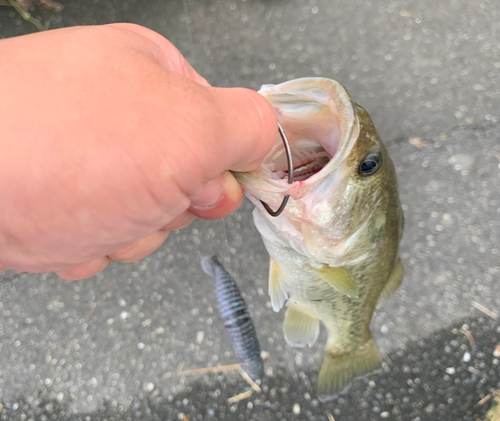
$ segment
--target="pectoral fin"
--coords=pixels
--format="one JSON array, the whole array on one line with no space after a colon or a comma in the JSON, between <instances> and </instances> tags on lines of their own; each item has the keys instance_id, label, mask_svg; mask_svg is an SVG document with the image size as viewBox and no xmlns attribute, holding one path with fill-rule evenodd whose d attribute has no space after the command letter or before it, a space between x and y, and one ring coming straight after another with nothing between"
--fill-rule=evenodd
<instances>
[{"instance_id":1,"label":"pectoral fin","mask_svg":"<svg viewBox=\"0 0 500 421\"><path fill-rule=\"evenodd\" d=\"M319 277L325 281L335 289L340 292L350 297L357 298L359 297L358 293L358 289L355 283L352 275L349 270L344 267L335 267L326 266L314 270L319 276Z\"/></svg>"},{"instance_id":2,"label":"pectoral fin","mask_svg":"<svg viewBox=\"0 0 500 421\"><path fill-rule=\"evenodd\" d=\"M282 279L282 274L281 269L275 259L271 258L270 261L269 282L268 287L268 291L271 301L274 312L279 312L283 306L288 297L288 295L284 287Z\"/></svg>"},{"instance_id":3,"label":"pectoral fin","mask_svg":"<svg viewBox=\"0 0 500 421\"><path fill-rule=\"evenodd\" d=\"M386 299L389 297L398 289L402 282L404 275L404 267L399 257L391 274L378 298L377 305L378 306Z\"/></svg>"},{"instance_id":4,"label":"pectoral fin","mask_svg":"<svg viewBox=\"0 0 500 421\"><path fill-rule=\"evenodd\" d=\"M283 330L285 338L288 344L295 347L304 347L305 345L312 346L318 338L320 329L319 320L310 314L304 311L298 306L294 304L290 304L287 308L283 325Z\"/></svg>"}]
</instances>

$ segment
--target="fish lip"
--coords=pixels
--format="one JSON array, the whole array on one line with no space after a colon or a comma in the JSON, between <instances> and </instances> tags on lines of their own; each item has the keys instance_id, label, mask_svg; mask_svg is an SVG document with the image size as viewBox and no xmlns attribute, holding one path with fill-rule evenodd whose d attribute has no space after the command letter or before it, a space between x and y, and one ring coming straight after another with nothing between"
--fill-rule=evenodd
<instances>
[{"instance_id":1,"label":"fish lip","mask_svg":"<svg viewBox=\"0 0 500 421\"><path fill-rule=\"evenodd\" d=\"M301 196L300 191L307 190L320 184L341 166L341 164L346 158L356 140L356 136L353 135L359 123L355 104L346 88L337 81L330 79L317 77L319 78L301 78L275 85L268 84L262 86L258 92L272 103L272 95L280 92L287 93L286 88L290 85L294 85L303 82L313 82L317 81L319 85L331 84L339 91L336 99L332 95L328 95L328 100L333 102L335 106L347 112L348 116L350 120L344 133L341 132L341 139L336 153L322 169L305 180L298 180L288 184L286 179L277 179L270 177L265 177L267 182L274 186L273 191L294 196ZM300 163L297 167L294 164L294 170L301 165ZM343 117L339 114L339 120ZM277 119L280 120L280 114Z\"/></svg>"}]
</instances>

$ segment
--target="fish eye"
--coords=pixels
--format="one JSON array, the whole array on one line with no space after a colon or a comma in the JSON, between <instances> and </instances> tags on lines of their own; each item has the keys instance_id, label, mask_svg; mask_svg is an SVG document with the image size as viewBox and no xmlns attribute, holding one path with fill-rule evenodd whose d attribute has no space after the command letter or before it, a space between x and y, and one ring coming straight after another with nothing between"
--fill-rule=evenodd
<instances>
[{"instance_id":1,"label":"fish eye","mask_svg":"<svg viewBox=\"0 0 500 421\"><path fill-rule=\"evenodd\" d=\"M361 163L358 170L361 176L370 176L376 173L380 167L382 162L381 155L379 151L375 151L368 154Z\"/></svg>"}]
</instances>

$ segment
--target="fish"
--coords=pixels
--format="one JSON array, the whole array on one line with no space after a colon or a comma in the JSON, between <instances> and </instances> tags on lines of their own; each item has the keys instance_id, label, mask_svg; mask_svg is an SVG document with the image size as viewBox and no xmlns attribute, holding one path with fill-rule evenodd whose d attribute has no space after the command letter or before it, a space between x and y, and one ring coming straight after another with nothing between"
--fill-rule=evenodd
<instances>
[{"instance_id":1,"label":"fish","mask_svg":"<svg viewBox=\"0 0 500 421\"><path fill-rule=\"evenodd\" d=\"M221 316L225 320L224 324L228 335L229 341L233 349L234 353L242 368L254 381L262 379L264 374L263 361L261 354L260 345L257 337L255 328L250 316L248 309L238 287L229 273L220 262L215 254L214 256L207 256L203 258L201 264L203 271L214 279L215 283L215 291Z\"/></svg>"},{"instance_id":2,"label":"fish","mask_svg":"<svg viewBox=\"0 0 500 421\"><path fill-rule=\"evenodd\" d=\"M370 330L370 323L376 306L396 291L404 278L404 268L398 253L404 227L404 216L400 201L395 167L366 110L356 103L343 85L333 79L314 77L293 80L276 85L264 85L259 92L271 103L288 139L293 159L293 182L289 185L287 160L282 140L279 136L263 162L255 171L234 174L254 205L253 220L270 256L269 281L268 290L273 309L277 312L286 307L282 331L288 344L295 347L312 346L318 339L321 321L329 333L317 380L317 394L325 398L338 396L355 378L364 376L381 368L381 357ZM261 201L277 210L286 194L290 196L284 211L277 217L270 216Z\"/></svg>"}]
</instances>

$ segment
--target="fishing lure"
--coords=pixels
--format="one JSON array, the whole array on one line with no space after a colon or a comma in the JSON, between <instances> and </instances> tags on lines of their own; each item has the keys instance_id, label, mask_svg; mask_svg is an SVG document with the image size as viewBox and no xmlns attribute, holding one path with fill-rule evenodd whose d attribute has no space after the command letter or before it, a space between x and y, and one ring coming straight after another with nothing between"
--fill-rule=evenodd
<instances>
[{"instance_id":1,"label":"fishing lure","mask_svg":"<svg viewBox=\"0 0 500 421\"><path fill-rule=\"evenodd\" d=\"M254 381L263 377L263 361L261 355L260 346L253 323L248 312L246 304L237 286L231 276L222 265L216 256L209 256L202 259L201 265L203 270L215 280L215 290L220 313L225 321L224 324L228 333L229 341L242 368Z\"/></svg>"}]
</instances>

